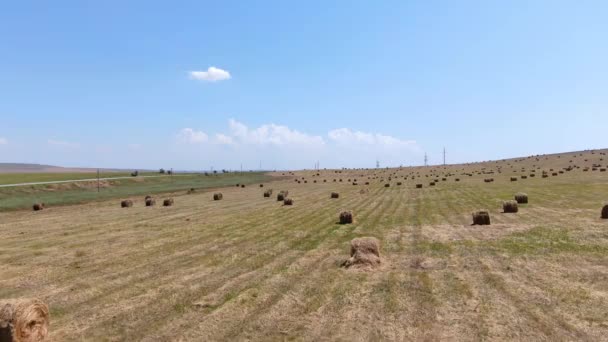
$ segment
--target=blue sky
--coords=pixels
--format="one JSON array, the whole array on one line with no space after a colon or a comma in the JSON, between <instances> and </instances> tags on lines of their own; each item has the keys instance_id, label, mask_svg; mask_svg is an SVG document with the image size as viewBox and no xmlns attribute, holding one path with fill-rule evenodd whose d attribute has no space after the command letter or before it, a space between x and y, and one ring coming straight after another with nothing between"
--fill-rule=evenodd
<instances>
[{"instance_id":1,"label":"blue sky","mask_svg":"<svg viewBox=\"0 0 608 342\"><path fill-rule=\"evenodd\" d=\"M608 147L608 2L602 1L535 1L175 1L15 1L2 4L0 21L0 162L33 162L68 166L195 169L222 168L270 168L311 168L317 160L321 167L373 167L377 157L382 165L421 165L425 151L433 164L441 162L443 146L448 150L448 162L463 162L592 148ZM204 74L211 66L220 69L210 73L220 78L212 82Z\"/></svg>"}]
</instances>

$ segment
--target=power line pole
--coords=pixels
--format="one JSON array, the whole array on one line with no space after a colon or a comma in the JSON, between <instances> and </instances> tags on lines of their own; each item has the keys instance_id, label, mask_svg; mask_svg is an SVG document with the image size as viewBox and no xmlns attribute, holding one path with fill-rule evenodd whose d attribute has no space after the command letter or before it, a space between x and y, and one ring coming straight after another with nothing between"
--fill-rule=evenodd
<instances>
[{"instance_id":1,"label":"power line pole","mask_svg":"<svg viewBox=\"0 0 608 342\"><path fill-rule=\"evenodd\" d=\"M425 151L424 160L424 166L428 166L428 158L426 153Z\"/></svg>"},{"instance_id":2,"label":"power line pole","mask_svg":"<svg viewBox=\"0 0 608 342\"><path fill-rule=\"evenodd\" d=\"M101 170L97 169L97 190L99 194L100 191L100 171Z\"/></svg>"},{"instance_id":3,"label":"power line pole","mask_svg":"<svg viewBox=\"0 0 608 342\"><path fill-rule=\"evenodd\" d=\"M443 153L443 164L445 167L446 163L446 150L444 146Z\"/></svg>"}]
</instances>

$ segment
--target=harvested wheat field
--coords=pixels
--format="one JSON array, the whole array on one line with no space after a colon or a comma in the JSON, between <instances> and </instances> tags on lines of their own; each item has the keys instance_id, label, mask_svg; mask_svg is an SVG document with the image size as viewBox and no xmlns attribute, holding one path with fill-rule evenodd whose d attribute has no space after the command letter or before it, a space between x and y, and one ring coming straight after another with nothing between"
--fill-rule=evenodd
<instances>
[{"instance_id":1,"label":"harvested wheat field","mask_svg":"<svg viewBox=\"0 0 608 342\"><path fill-rule=\"evenodd\" d=\"M41 211L21 210L0 213L0 298L41 298L50 308L50 336L53 341L136 341L332 340L357 341L380 340L435 340L458 341L485 340L605 340L608 330L608 221L600 216L608 197L608 173L582 170L595 164L608 165L599 150L473 164L392 169L343 170L338 176L334 170L293 172L264 182L268 188L287 190L295 204L284 206L257 186L220 188L224 199L214 202L212 189L171 194L174 205L146 207L142 196L133 196L131 209L120 208L120 198L79 205L48 207ZM341 267L351 256L351 240L363 237L378 239L380 262L369 268ZM526 193L530 203L520 204L517 213L504 214L502 204L520 193ZM485 208L489 211L492 225L472 225L471 213ZM357 215L352 224L339 225L338 214L348 209ZM417 188L416 184L444 178L432 187ZM556 177L539 177L552 169L565 172ZM511 178L535 173L539 176L511 182ZM360 180L359 185L332 180L338 178ZM332 191L341 194L332 200ZM310 182L293 181L303 177Z\"/></svg>"}]
</instances>

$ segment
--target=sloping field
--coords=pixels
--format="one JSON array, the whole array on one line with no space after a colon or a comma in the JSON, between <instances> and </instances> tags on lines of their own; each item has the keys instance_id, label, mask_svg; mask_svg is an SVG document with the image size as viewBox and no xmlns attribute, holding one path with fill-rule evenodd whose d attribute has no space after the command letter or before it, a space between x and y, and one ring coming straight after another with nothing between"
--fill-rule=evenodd
<instances>
[{"instance_id":1,"label":"sloping field","mask_svg":"<svg viewBox=\"0 0 608 342\"><path fill-rule=\"evenodd\" d=\"M176 196L174 207L144 207L142 197L134 198L134 208L121 208L117 200L46 209L40 212L20 211L0 213L0 298L37 296L51 306L51 335L54 341L85 340L97 341L332 340L356 341L379 340L604 340L608 330L608 220L600 220L600 211L608 196L608 172L599 171L607 164L603 150L478 164L439 167L343 171L295 172L291 178L243 188L222 188L223 200L212 201L212 191ZM349 240L365 235L380 239L382 264L373 270L345 269L340 266L349 256ZM518 214L502 214L502 203L519 191L529 194L530 203L520 205ZM488 208L493 223L489 226L472 226L471 211ZM354 224L338 225L338 213L345 209L354 211ZM279 190L288 190L294 206L284 206L275 199ZM268 199L261 194L271 187L275 193ZM339 199L329 199L332 191L340 192ZM492 177L495 182L485 183L483 179ZM542 179L543 169L550 175ZM428 184L438 178L435 187Z\"/></svg>"}]
</instances>

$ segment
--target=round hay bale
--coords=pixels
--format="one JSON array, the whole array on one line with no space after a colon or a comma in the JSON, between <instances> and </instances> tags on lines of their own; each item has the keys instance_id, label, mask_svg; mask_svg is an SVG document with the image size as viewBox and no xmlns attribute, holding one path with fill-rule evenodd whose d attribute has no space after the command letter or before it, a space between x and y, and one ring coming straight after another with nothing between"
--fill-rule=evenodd
<instances>
[{"instance_id":1,"label":"round hay bale","mask_svg":"<svg viewBox=\"0 0 608 342\"><path fill-rule=\"evenodd\" d=\"M245 188L245 184L243 184L242 183L241 188Z\"/></svg>"},{"instance_id":2,"label":"round hay bale","mask_svg":"<svg viewBox=\"0 0 608 342\"><path fill-rule=\"evenodd\" d=\"M503 202L503 212L506 213L517 213L518 211L518 202L514 200L511 200Z\"/></svg>"},{"instance_id":3,"label":"round hay bale","mask_svg":"<svg viewBox=\"0 0 608 342\"><path fill-rule=\"evenodd\" d=\"M163 206L167 207L168 206L172 206L174 203L174 199L172 198L167 198L169 199L164 199L163 204Z\"/></svg>"},{"instance_id":4,"label":"round hay bale","mask_svg":"<svg viewBox=\"0 0 608 342\"><path fill-rule=\"evenodd\" d=\"M332 192L330 196L330 198L339 198L339 193L335 192Z\"/></svg>"},{"instance_id":5,"label":"round hay bale","mask_svg":"<svg viewBox=\"0 0 608 342\"><path fill-rule=\"evenodd\" d=\"M455 178L455 181L458 182L460 181L460 178Z\"/></svg>"},{"instance_id":6,"label":"round hay bale","mask_svg":"<svg viewBox=\"0 0 608 342\"><path fill-rule=\"evenodd\" d=\"M47 340L50 321L48 306L39 299L31 298L23 298L19 299L4 299L0 300L0 341L26 342L39 342Z\"/></svg>"},{"instance_id":7,"label":"round hay bale","mask_svg":"<svg viewBox=\"0 0 608 342\"><path fill-rule=\"evenodd\" d=\"M155 199L151 198L148 198L147 200L146 198L145 205L148 207L154 206L156 203Z\"/></svg>"},{"instance_id":8,"label":"round hay bale","mask_svg":"<svg viewBox=\"0 0 608 342\"><path fill-rule=\"evenodd\" d=\"M353 215L351 211L344 211L339 214L339 223L342 224L351 224L353 221Z\"/></svg>"},{"instance_id":9,"label":"round hay bale","mask_svg":"<svg viewBox=\"0 0 608 342\"><path fill-rule=\"evenodd\" d=\"M416 188L422 188L423 186L423 184L416 184Z\"/></svg>"},{"instance_id":10,"label":"round hay bale","mask_svg":"<svg viewBox=\"0 0 608 342\"><path fill-rule=\"evenodd\" d=\"M121 201L121 207L124 208L132 207L133 206L133 202L130 200L125 200Z\"/></svg>"},{"instance_id":11,"label":"round hay bale","mask_svg":"<svg viewBox=\"0 0 608 342\"><path fill-rule=\"evenodd\" d=\"M192 188L188 190L187 193L188 194L190 194L195 193L195 189L193 188Z\"/></svg>"},{"instance_id":12,"label":"round hay bale","mask_svg":"<svg viewBox=\"0 0 608 342\"><path fill-rule=\"evenodd\" d=\"M283 190L279 192L277 196L277 201L284 201L284 200L288 195L288 191Z\"/></svg>"},{"instance_id":13,"label":"round hay bale","mask_svg":"<svg viewBox=\"0 0 608 342\"><path fill-rule=\"evenodd\" d=\"M240 187L240 183L238 183L237 182L236 187Z\"/></svg>"},{"instance_id":14,"label":"round hay bale","mask_svg":"<svg viewBox=\"0 0 608 342\"><path fill-rule=\"evenodd\" d=\"M380 250L380 244L377 238L371 237L362 237L351 240L350 247L350 258L343 263L342 266L347 268L352 267L365 267L369 268L378 266L381 262L379 250Z\"/></svg>"},{"instance_id":15,"label":"round hay bale","mask_svg":"<svg viewBox=\"0 0 608 342\"><path fill-rule=\"evenodd\" d=\"M264 184L260 184L259 186L260 188L264 187Z\"/></svg>"},{"instance_id":16,"label":"round hay bale","mask_svg":"<svg viewBox=\"0 0 608 342\"><path fill-rule=\"evenodd\" d=\"M269 198L272 194L273 190L272 192L272 189L270 189L264 192L264 197L265 197Z\"/></svg>"},{"instance_id":17,"label":"round hay bale","mask_svg":"<svg viewBox=\"0 0 608 342\"><path fill-rule=\"evenodd\" d=\"M387 183L383 186L386 187L387 187L387 188L391 186L389 185L391 184Z\"/></svg>"},{"instance_id":18,"label":"round hay bale","mask_svg":"<svg viewBox=\"0 0 608 342\"><path fill-rule=\"evenodd\" d=\"M605 204L602 209L601 214L601 218L604 219L608 219L608 204Z\"/></svg>"},{"instance_id":19,"label":"round hay bale","mask_svg":"<svg viewBox=\"0 0 608 342\"><path fill-rule=\"evenodd\" d=\"M514 182L518 180L517 177L511 177L510 180L512 182Z\"/></svg>"},{"instance_id":20,"label":"round hay bale","mask_svg":"<svg viewBox=\"0 0 608 342\"><path fill-rule=\"evenodd\" d=\"M431 186L435 186L435 182L430 182L429 185Z\"/></svg>"},{"instance_id":21,"label":"round hay bale","mask_svg":"<svg viewBox=\"0 0 608 342\"><path fill-rule=\"evenodd\" d=\"M33 211L38 211L43 210L45 206L44 203L34 203L32 207L33 209Z\"/></svg>"},{"instance_id":22,"label":"round hay bale","mask_svg":"<svg viewBox=\"0 0 608 342\"><path fill-rule=\"evenodd\" d=\"M402 182L397 182L396 184L397 186L401 186L402 184Z\"/></svg>"},{"instance_id":23,"label":"round hay bale","mask_svg":"<svg viewBox=\"0 0 608 342\"><path fill-rule=\"evenodd\" d=\"M491 225L489 212L486 210L480 210L472 214L473 218L473 225Z\"/></svg>"},{"instance_id":24,"label":"round hay bale","mask_svg":"<svg viewBox=\"0 0 608 342\"><path fill-rule=\"evenodd\" d=\"M223 198L223 194L221 193L214 193L213 198L213 200L218 201L218 200L222 200Z\"/></svg>"},{"instance_id":25,"label":"round hay bale","mask_svg":"<svg viewBox=\"0 0 608 342\"><path fill-rule=\"evenodd\" d=\"M289 198L285 198L283 202L284 205L289 205L289 206L293 205L293 201L294 203L293 199Z\"/></svg>"},{"instance_id":26,"label":"round hay bale","mask_svg":"<svg viewBox=\"0 0 608 342\"><path fill-rule=\"evenodd\" d=\"M527 204L528 202L528 195L524 193L516 193L514 197L515 201L519 204Z\"/></svg>"}]
</instances>

